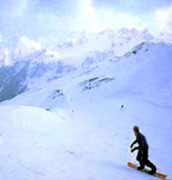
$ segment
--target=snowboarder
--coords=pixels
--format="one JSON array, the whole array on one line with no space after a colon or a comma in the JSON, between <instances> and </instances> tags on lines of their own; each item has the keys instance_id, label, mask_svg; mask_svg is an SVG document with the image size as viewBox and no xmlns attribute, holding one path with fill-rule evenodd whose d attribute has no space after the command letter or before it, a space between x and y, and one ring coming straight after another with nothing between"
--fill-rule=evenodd
<instances>
[{"instance_id":1,"label":"snowboarder","mask_svg":"<svg viewBox=\"0 0 172 180\"><path fill-rule=\"evenodd\" d=\"M156 167L153 163L148 160L148 151L149 147L147 143L146 139L144 135L140 133L139 127L135 126L133 128L134 133L136 137L136 140L130 145L131 151L131 152L135 152L133 151L138 150L137 158L136 158L138 162L139 160L140 166L136 169L140 170L144 169L145 165L151 168L152 169L148 173L152 175L156 173ZM133 147L137 142L138 146L133 148Z\"/></svg>"}]
</instances>

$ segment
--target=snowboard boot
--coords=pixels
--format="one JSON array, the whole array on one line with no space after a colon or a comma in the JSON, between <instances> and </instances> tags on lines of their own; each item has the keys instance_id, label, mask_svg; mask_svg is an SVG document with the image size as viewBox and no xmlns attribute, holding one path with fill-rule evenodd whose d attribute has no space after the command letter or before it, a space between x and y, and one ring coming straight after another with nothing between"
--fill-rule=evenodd
<instances>
[{"instance_id":1,"label":"snowboard boot","mask_svg":"<svg viewBox=\"0 0 172 180\"><path fill-rule=\"evenodd\" d=\"M145 168L143 166L139 166L138 168L137 166L137 170L143 170Z\"/></svg>"},{"instance_id":2,"label":"snowboard boot","mask_svg":"<svg viewBox=\"0 0 172 180\"><path fill-rule=\"evenodd\" d=\"M151 171L147 172L151 175L154 175L156 172L156 167L153 167Z\"/></svg>"}]
</instances>

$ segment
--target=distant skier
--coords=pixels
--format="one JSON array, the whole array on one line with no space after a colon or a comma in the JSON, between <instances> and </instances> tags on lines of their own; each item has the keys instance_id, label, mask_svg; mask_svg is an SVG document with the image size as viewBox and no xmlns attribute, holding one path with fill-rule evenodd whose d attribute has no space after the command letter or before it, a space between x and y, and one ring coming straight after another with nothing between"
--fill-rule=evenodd
<instances>
[{"instance_id":1,"label":"distant skier","mask_svg":"<svg viewBox=\"0 0 172 180\"><path fill-rule=\"evenodd\" d=\"M124 107L123 103L120 107L122 110Z\"/></svg>"},{"instance_id":2,"label":"distant skier","mask_svg":"<svg viewBox=\"0 0 172 180\"><path fill-rule=\"evenodd\" d=\"M145 165L151 168L151 171L150 169L149 174L153 174L152 175L156 173L156 167L153 163L148 160L148 149L149 149L146 139L144 135L140 133L139 128L140 127L134 126L133 129L134 133L136 137L136 140L131 144L130 149L131 147L131 152L135 152L133 151L138 150L137 158L135 158L139 161L140 165L138 168L138 170L140 170L144 169ZM138 146L133 148L133 147L137 142Z\"/></svg>"}]
</instances>

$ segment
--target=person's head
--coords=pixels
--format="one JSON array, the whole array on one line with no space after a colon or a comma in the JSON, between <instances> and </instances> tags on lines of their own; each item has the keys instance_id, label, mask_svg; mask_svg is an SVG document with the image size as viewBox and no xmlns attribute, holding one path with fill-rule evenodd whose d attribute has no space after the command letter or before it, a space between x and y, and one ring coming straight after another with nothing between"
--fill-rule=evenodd
<instances>
[{"instance_id":1,"label":"person's head","mask_svg":"<svg viewBox=\"0 0 172 180\"><path fill-rule=\"evenodd\" d=\"M133 133L134 131L135 136L137 136L139 132L139 127L138 126L134 126L133 129Z\"/></svg>"}]
</instances>

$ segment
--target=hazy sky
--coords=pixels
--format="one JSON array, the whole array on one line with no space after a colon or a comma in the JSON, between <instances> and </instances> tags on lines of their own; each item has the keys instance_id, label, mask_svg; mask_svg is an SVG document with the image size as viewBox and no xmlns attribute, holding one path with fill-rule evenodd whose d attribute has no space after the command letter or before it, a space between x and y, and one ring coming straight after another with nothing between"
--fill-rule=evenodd
<instances>
[{"instance_id":1,"label":"hazy sky","mask_svg":"<svg viewBox=\"0 0 172 180\"><path fill-rule=\"evenodd\" d=\"M128 27L147 28L153 31L159 31L172 32L172 0L0 0L0 37L10 37L27 36L31 38L41 39L42 38L48 38L53 40L54 36L59 38L63 38L67 36L70 32L74 31L97 32L107 28L117 29L123 27Z\"/></svg>"}]
</instances>

